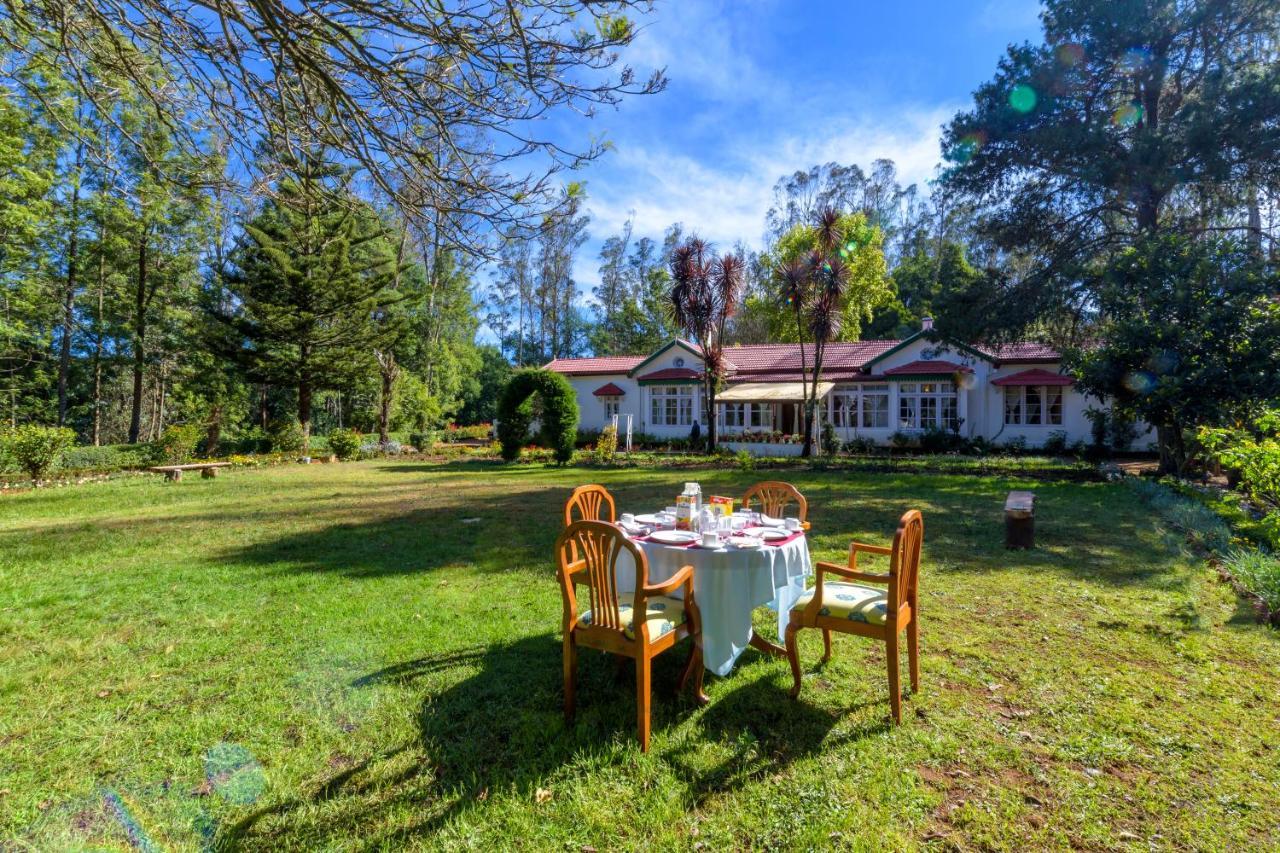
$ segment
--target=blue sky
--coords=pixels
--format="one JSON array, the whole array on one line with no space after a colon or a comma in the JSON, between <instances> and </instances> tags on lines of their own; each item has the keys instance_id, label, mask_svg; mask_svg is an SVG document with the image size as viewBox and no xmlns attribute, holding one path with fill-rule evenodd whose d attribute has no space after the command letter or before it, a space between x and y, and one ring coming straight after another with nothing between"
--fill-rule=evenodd
<instances>
[{"instance_id":1,"label":"blue sky","mask_svg":"<svg viewBox=\"0 0 1280 853\"><path fill-rule=\"evenodd\" d=\"M670 85L658 95L626 100L617 110L604 109L590 122L563 122L563 130L606 135L615 149L571 177L586 180L591 236L574 269L584 294L596 284L600 241L619 230L634 211L635 235L659 238L668 224L678 221L724 247L739 239L759 247L775 181L782 175L828 161L866 165L879 156L895 160L905 181L922 183L932 176L939 157L939 127L969 101L973 89L991 76L1008 43L1039 38L1039 0L704 0L662 0L623 58L642 72L665 65Z\"/></svg>"}]
</instances>

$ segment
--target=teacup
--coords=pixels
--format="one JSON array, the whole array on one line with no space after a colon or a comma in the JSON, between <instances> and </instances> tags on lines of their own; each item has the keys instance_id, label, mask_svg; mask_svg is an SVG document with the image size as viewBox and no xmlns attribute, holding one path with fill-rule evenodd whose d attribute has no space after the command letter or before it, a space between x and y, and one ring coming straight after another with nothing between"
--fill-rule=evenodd
<instances>
[{"instance_id":1,"label":"teacup","mask_svg":"<svg viewBox=\"0 0 1280 853\"><path fill-rule=\"evenodd\" d=\"M717 532L713 530L707 530L702 533L701 538L701 543L703 547L710 548L715 548L719 547L719 536Z\"/></svg>"},{"instance_id":2,"label":"teacup","mask_svg":"<svg viewBox=\"0 0 1280 853\"><path fill-rule=\"evenodd\" d=\"M630 526L635 524L635 517L633 513L623 513L620 518L622 524Z\"/></svg>"},{"instance_id":3,"label":"teacup","mask_svg":"<svg viewBox=\"0 0 1280 853\"><path fill-rule=\"evenodd\" d=\"M801 528L801 523L799 519L794 517L786 517L784 521L785 528L789 531L799 531Z\"/></svg>"}]
</instances>

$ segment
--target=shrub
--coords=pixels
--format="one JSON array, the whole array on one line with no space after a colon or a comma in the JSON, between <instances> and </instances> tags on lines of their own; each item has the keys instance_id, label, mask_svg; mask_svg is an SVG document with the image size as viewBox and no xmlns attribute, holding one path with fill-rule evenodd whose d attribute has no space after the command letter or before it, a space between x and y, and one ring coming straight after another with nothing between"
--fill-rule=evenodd
<instances>
[{"instance_id":1,"label":"shrub","mask_svg":"<svg viewBox=\"0 0 1280 853\"><path fill-rule=\"evenodd\" d=\"M564 465L572 459L579 417L576 395L572 387L562 375L546 370L530 369L516 372L508 383L499 402L499 435L504 460L511 461L518 459L528 434L533 417L533 401L535 396L542 401L541 425L544 441L552 448L556 461Z\"/></svg>"},{"instance_id":2,"label":"shrub","mask_svg":"<svg viewBox=\"0 0 1280 853\"><path fill-rule=\"evenodd\" d=\"M918 445L918 436L904 431L895 431L890 438L890 442L894 448L903 449Z\"/></svg>"},{"instance_id":3,"label":"shrub","mask_svg":"<svg viewBox=\"0 0 1280 853\"><path fill-rule=\"evenodd\" d=\"M172 425L165 428L158 439L151 443L150 450L151 459L156 463L172 465L181 464L190 460L194 454L197 446L203 436L203 431L199 424L186 424L182 425Z\"/></svg>"},{"instance_id":4,"label":"shrub","mask_svg":"<svg viewBox=\"0 0 1280 853\"><path fill-rule=\"evenodd\" d=\"M750 473L754 471L756 467L756 458L748 451L744 449L738 451L734 456L738 469L745 473Z\"/></svg>"},{"instance_id":5,"label":"shrub","mask_svg":"<svg viewBox=\"0 0 1280 853\"><path fill-rule=\"evenodd\" d=\"M145 446L127 445L111 445L71 447L64 452L60 468L66 470L91 471L112 471L144 465L148 462L149 455Z\"/></svg>"},{"instance_id":6,"label":"shrub","mask_svg":"<svg viewBox=\"0 0 1280 853\"><path fill-rule=\"evenodd\" d=\"M867 437L861 436L857 436L845 442L843 449L846 454L853 454L868 455L876 452L878 447L875 441Z\"/></svg>"},{"instance_id":7,"label":"shrub","mask_svg":"<svg viewBox=\"0 0 1280 853\"><path fill-rule=\"evenodd\" d=\"M600 436L595 445L595 451L597 460L601 462L612 462L615 456L617 448L617 431L615 427L610 424L601 431Z\"/></svg>"},{"instance_id":8,"label":"shrub","mask_svg":"<svg viewBox=\"0 0 1280 853\"><path fill-rule=\"evenodd\" d=\"M487 423L473 425L459 426L450 424L441 435L442 440L448 443L470 440L485 440L490 438L492 433L492 425Z\"/></svg>"},{"instance_id":9,"label":"shrub","mask_svg":"<svg viewBox=\"0 0 1280 853\"><path fill-rule=\"evenodd\" d=\"M838 454L841 448L841 442L836 432L835 428L831 422L823 420L820 435L822 452L830 457Z\"/></svg>"},{"instance_id":10,"label":"shrub","mask_svg":"<svg viewBox=\"0 0 1280 853\"><path fill-rule=\"evenodd\" d=\"M28 424L11 429L2 437L6 454L28 473L33 481L39 481L47 473L57 467L66 449L74 445L75 435L73 431L64 427L50 427Z\"/></svg>"},{"instance_id":11,"label":"shrub","mask_svg":"<svg viewBox=\"0 0 1280 853\"><path fill-rule=\"evenodd\" d=\"M1046 454L1054 456L1061 456L1066 455L1068 448L1068 434L1064 431L1060 430L1056 430L1049 433L1042 447L1043 450Z\"/></svg>"},{"instance_id":12,"label":"shrub","mask_svg":"<svg viewBox=\"0 0 1280 853\"><path fill-rule=\"evenodd\" d=\"M268 431L257 426L241 430L234 440L230 441L224 440L223 444L235 454L267 453L271 451L271 436Z\"/></svg>"},{"instance_id":13,"label":"shrub","mask_svg":"<svg viewBox=\"0 0 1280 853\"><path fill-rule=\"evenodd\" d=\"M1021 435L1007 440L999 447L1003 452L1009 454L1021 454L1026 452L1027 448L1027 439Z\"/></svg>"},{"instance_id":14,"label":"shrub","mask_svg":"<svg viewBox=\"0 0 1280 853\"><path fill-rule=\"evenodd\" d=\"M306 443L306 439L301 425L298 421L291 419L274 422L269 430L271 451L288 454L298 453L302 451Z\"/></svg>"},{"instance_id":15,"label":"shrub","mask_svg":"<svg viewBox=\"0 0 1280 853\"><path fill-rule=\"evenodd\" d=\"M968 449L968 443L966 439L954 431L935 428L928 429L919 436L919 446L926 453L954 453L963 452Z\"/></svg>"},{"instance_id":16,"label":"shrub","mask_svg":"<svg viewBox=\"0 0 1280 853\"><path fill-rule=\"evenodd\" d=\"M362 435L354 429L334 429L328 435L328 442L330 450L341 460L346 460L354 458L359 454L362 442Z\"/></svg>"},{"instance_id":17,"label":"shrub","mask_svg":"<svg viewBox=\"0 0 1280 853\"><path fill-rule=\"evenodd\" d=\"M1223 565L1239 583L1251 592L1259 596L1273 613L1280 610L1280 558L1262 551L1237 549L1226 554L1223 559Z\"/></svg>"}]
</instances>

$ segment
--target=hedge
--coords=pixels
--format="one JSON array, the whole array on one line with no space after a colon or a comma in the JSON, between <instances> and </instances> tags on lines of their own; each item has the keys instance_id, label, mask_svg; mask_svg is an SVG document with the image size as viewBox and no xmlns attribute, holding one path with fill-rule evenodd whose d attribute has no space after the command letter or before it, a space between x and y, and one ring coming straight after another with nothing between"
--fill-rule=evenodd
<instances>
[{"instance_id":1,"label":"hedge","mask_svg":"<svg viewBox=\"0 0 1280 853\"><path fill-rule=\"evenodd\" d=\"M542 440L553 450L555 460L561 464L569 463L573 455L579 417L575 392L567 380L559 374L539 369L528 369L516 372L505 387L498 406L498 435L502 448L502 456L507 461L516 461L519 457L533 419L533 400L536 395L543 402L540 416Z\"/></svg>"}]
</instances>

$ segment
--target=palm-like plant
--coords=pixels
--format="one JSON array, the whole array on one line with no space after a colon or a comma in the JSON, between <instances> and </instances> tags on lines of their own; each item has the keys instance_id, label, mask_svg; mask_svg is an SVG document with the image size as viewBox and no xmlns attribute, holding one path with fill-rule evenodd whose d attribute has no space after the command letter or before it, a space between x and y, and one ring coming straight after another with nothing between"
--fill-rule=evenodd
<instances>
[{"instance_id":1,"label":"palm-like plant","mask_svg":"<svg viewBox=\"0 0 1280 853\"><path fill-rule=\"evenodd\" d=\"M795 313L801 360L802 394L804 398L803 429L803 456L813 455L819 384L827 344L839 337L844 319L846 298L851 276L851 267L843 258L849 248L844 245L839 213L830 207L819 212L814 223L814 249L806 255L784 261L773 271L779 299ZM806 352L806 335L811 343L810 353Z\"/></svg>"},{"instance_id":2,"label":"palm-like plant","mask_svg":"<svg viewBox=\"0 0 1280 853\"><path fill-rule=\"evenodd\" d=\"M692 237L674 249L670 259L671 276L670 305L673 320L701 350L703 363L703 391L707 406L707 448L714 451L717 441L715 400L724 372L723 339L727 323L737 309L740 302L746 264L740 255L732 254L717 256L711 246L697 237Z\"/></svg>"}]
</instances>

